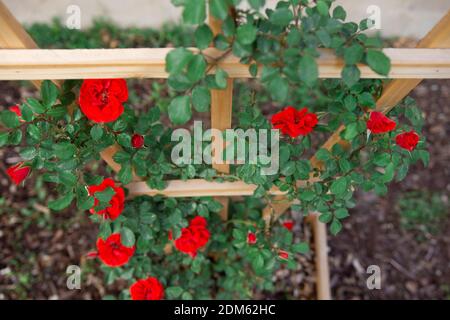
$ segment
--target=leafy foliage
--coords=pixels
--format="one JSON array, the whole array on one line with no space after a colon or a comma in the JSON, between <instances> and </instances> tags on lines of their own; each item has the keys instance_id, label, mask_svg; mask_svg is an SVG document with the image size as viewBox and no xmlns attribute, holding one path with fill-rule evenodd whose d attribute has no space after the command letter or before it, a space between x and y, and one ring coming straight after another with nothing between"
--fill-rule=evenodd
<instances>
[{"instance_id":1,"label":"leafy foliage","mask_svg":"<svg viewBox=\"0 0 450 320\"><path fill-rule=\"evenodd\" d=\"M353 194L357 188L383 195L391 181L403 179L412 163L420 160L426 165L429 159L424 137L411 153L392 143L397 133L413 129L420 134L423 123L422 115L412 99L407 99L388 115L398 124L395 130L384 134L372 135L367 130L366 121L383 89L383 80L361 79L358 64L365 64L380 75L388 75L390 67L389 59L381 52L381 40L364 34L367 23L345 22L346 11L338 5L330 14L331 0L308 1L304 0L278 1L275 8L262 11L263 0L248 0L249 10L229 9L243 0L210 0L211 15L222 21L222 31L215 36L206 24L206 8L204 0L173 0L174 4L182 7L184 22L195 26L191 39L177 39L176 44L188 47L193 38L200 50L195 52L181 46L167 54L166 71L170 74L167 83L171 90L166 99L158 101L148 109L135 112L131 105L125 105L125 111L116 122L99 124L89 121L75 105L80 81L66 81L60 89L49 81L43 81L40 99L29 98L21 106L21 119L13 112L1 111L0 121L7 129L0 134L0 145L21 145L20 156L36 171L43 172L43 180L54 185L59 196L49 201L49 208L57 211L75 204L82 210L93 208L95 199L86 191L86 186L99 184L104 177L85 169L100 158L100 152L116 143L122 148L113 158L122 167L115 177L124 187L133 180L133 173L154 189L164 190L168 179L185 179L201 178L218 182L240 180L257 186L254 195L241 203L233 204L229 221L225 223L219 219L220 204L209 198L185 199L140 197L126 203L125 212L114 221L104 220L98 215L91 215L91 219L99 224L99 237L106 238L113 233L120 233L124 246L136 245L136 254L125 267L105 269L108 284L119 278L131 281L153 275L162 281L168 298L250 298L255 288L271 290L271 274L282 264L295 267L295 255L307 252L307 243L294 243L293 235L272 219L267 229L261 213L262 206L274 202L268 191L274 186L286 192L287 201L297 201L293 208L304 213L315 211L320 213L320 221L329 224L330 233L338 234L354 203ZM270 129L271 125L261 110L261 106L269 101L278 107L287 106L306 107L319 116L320 122L314 133L297 139L282 137L280 144L280 171L271 175L262 174L266 166L260 162L232 165L230 175L220 175L207 164L174 164L171 160L173 126L166 126L166 113L174 127L188 124L195 112L208 112L211 102L210 89L226 89L229 75L217 65L231 53L249 68L250 75L259 77L267 95L259 94L249 85L241 102L233 108L238 114L236 128ZM169 254L169 230L176 239L195 214L207 218L212 237L206 247L195 259L174 250ZM346 62L339 79L320 79L316 60L321 49L329 49ZM344 143L335 145L330 149L314 148L343 125L344 129L339 132ZM95 194L97 211L106 208L113 194L110 189ZM74 33L73 46L97 47L99 40L88 45L82 35ZM132 148L131 137L136 133L143 136L145 148ZM211 45L223 52L215 60L207 55ZM249 232L255 233L258 240L253 246L246 241ZM280 250L288 252L290 257L286 261L277 257ZM50 34L40 41L54 40ZM143 37L151 37L151 31L145 31Z\"/></svg>"}]
</instances>

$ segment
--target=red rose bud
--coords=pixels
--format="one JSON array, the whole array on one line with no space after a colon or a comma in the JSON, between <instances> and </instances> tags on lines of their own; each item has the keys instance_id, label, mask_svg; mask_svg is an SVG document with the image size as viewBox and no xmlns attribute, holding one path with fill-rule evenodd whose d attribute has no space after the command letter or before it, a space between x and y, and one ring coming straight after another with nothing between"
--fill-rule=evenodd
<instances>
[{"instance_id":1,"label":"red rose bud","mask_svg":"<svg viewBox=\"0 0 450 320\"><path fill-rule=\"evenodd\" d=\"M370 117L366 124L368 129L374 134L378 134L385 133L391 131L395 129L396 125L395 121L392 120L385 116L383 113L374 111L370 113Z\"/></svg>"},{"instance_id":2,"label":"red rose bud","mask_svg":"<svg viewBox=\"0 0 450 320\"><path fill-rule=\"evenodd\" d=\"M256 234L252 232L248 232L247 239L247 243L251 245L255 244L257 241L257 239Z\"/></svg>"},{"instance_id":3,"label":"red rose bud","mask_svg":"<svg viewBox=\"0 0 450 320\"><path fill-rule=\"evenodd\" d=\"M138 149L143 147L144 145L144 138L143 136L138 134L134 134L132 137L131 141L133 148L134 148Z\"/></svg>"},{"instance_id":4,"label":"red rose bud","mask_svg":"<svg viewBox=\"0 0 450 320\"><path fill-rule=\"evenodd\" d=\"M287 221L283 222L283 225L287 230L292 231L293 227L294 224L292 220L285 220Z\"/></svg>"},{"instance_id":5,"label":"red rose bud","mask_svg":"<svg viewBox=\"0 0 450 320\"><path fill-rule=\"evenodd\" d=\"M285 251L281 250L280 250L278 254L279 258L284 259L282 260L287 260L289 257L289 253Z\"/></svg>"},{"instance_id":6,"label":"red rose bud","mask_svg":"<svg viewBox=\"0 0 450 320\"><path fill-rule=\"evenodd\" d=\"M396 144L402 148L407 150L409 151L413 151L417 145L419 141L420 137L419 136L416 132L412 130L413 131L403 133L396 136Z\"/></svg>"},{"instance_id":7,"label":"red rose bud","mask_svg":"<svg viewBox=\"0 0 450 320\"><path fill-rule=\"evenodd\" d=\"M272 116L271 122L273 126L273 128L281 130L282 133L288 135L294 139L300 135L306 135L310 133L317 124L318 120L317 116L313 113L308 113L308 109L304 108L299 111L292 107L293 106L288 106L282 111Z\"/></svg>"},{"instance_id":8,"label":"red rose bud","mask_svg":"<svg viewBox=\"0 0 450 320\"><path fill-rule=\"evenodd\" d=\"M110 267L117 267L125 265L133 255L135 251L135 246L131 247L126 247L122 245L120 233L110 234L106 241L101 238L97 239L97 246L98 256L102 262L106 265Z\"/></svg>"},{"instance_id":9,"label":"red rose bud","mask_svg":"<svg viewBox=\"0 0 450 320\"><path fill-rule=\"evenodd\" d=\"M210 233L207 228L207 222L205 218L198 216L191 220L189 226L185 228L182 228L180 237L174 241L175 247L181 252L185 253L189 255L194 259L197 254L198 250L206 245L210 237ZM169 237L172 237L171 233L169 233Z\"/></svg>"},{"instance_id":10,"label":"red rose bud","mask_svg":"<svg viewBox=\"0 0 450 320\"><path fill-rule=\"evenodd\" d=\"M164 295L164 289L162 285L156 278L152 277L148 277L147 279L142 279L135 282L130 288L130 294L132 300L159 300L163 299Z\"/></svg>"},{"instance_id":11,"label":"red rose bud","mask_svg":"<svg viewBox=\"0 0 450 320\"><path fill-rule=\"evenodd\" d=\"M123 79L95 79L93 80L84 80L80 90L79 102L80 108L87 118L97 123L105 123L117 120L124 111L123 103L128 99L128 91L126 81Z\"/></svg>"},{"instance_id":12,"label":"red rose bud","mask_svg":"<svg viewBox=\"0 0 450 320\"><path fill-rule=\"evenodd\" d=\"M17 185L18 185L27 178L27 177L31 171L31 168L28 166L24 166L24 162L21 162L7 169L6 172L7 174L13 182Z\"/></svg>"},{"instance_id":13,"label":"red rose bud","mask_svg":"<svg viewBox=\"0 0 450 320\"><path fill-rule=\"evenodd\" d=\"M14 105L16 106L12 106L7 109L12 112L13 112L20 118L22 115L21 110L19 106L20 105Z\"/></svg>"},{"instance_id":14,"label":"red rose bud","mask_svg":"<svg viewBox=\"0 0 450 320\"><path fill-rule=\"evenodd\" d=\"M97 214L109 219L114 220L121 214L124 208L125 195L124 190L120 187L115 185L115 182L111 178L107 178L99 185L93 186L89 186L88 189L89 194L95 198L94 204L94 205L90 210L90 214ZM100 203L95 197L95 192L100 192L110 187L116 192L115 193L109 202L110 206L104 209L97 211L95 207Z\"/></svg>"},{"instance_id":15,"label":"red rose bud","mask_svg":"<svg viewBox=\"0 0 450 320\"><path fill-rule=\"evenodd\" d=\"M88 259L93 259L98 257L98 253L97 251L93 251L88 253L86 254L88 255L86 255Z\"/></svg>"}]
</instances>

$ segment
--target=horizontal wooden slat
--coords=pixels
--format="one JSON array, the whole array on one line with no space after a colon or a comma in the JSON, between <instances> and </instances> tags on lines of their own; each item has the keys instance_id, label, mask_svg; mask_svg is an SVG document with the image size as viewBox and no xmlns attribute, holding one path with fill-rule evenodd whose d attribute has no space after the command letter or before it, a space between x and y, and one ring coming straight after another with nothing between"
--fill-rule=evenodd
<instances>
[{"instance_id":1,"label":"horizontal wooden slat","mask_svg":"<svg viewBox=\"0 0 450 320\"><path fill-rule=\"evenodd\" d=\"M255 185L247 184L241 181L231 182L217 182L207 181L203 179L193 179L189 180L173 180L167 181L167 186L164 190L150 189L145 182L133 182L126 186L129 192L130 196L149 195L149 196L162 195L169 197L191 197L214 196L247 196L252 195L256 187ZM276 188L272 188L270 193L274 195L284 195L285 193Z\"/></svg>"},{"instance_id":2,"label":"horizontal wooden slat","mask_svg":"<svg viewBox=\"0 0 450 320\"><path fill-rule=\"evenodd\" d=\"M142 48L138 49L60 49L56 50L34 49L0 49L0 80L71 79L100 78L167 78L168 75L165 70L165 57L171 48L151 49ZM385 49L384 52L390 57L392 64L390 78L450 78L450 49ZM339 78L343 65L342 60L337 58L327 50L322 50L321 55L318 59L320 78ZM238 57L229 55L220 62L219 66L229 73L231 78L249 78L248 66L239 63ZM361 78L379 78L381 77L364 65L360 65ZM208 48L205 52L212 60L220 57L223 53L214 48Z\"/></svg>"}]
</instances>

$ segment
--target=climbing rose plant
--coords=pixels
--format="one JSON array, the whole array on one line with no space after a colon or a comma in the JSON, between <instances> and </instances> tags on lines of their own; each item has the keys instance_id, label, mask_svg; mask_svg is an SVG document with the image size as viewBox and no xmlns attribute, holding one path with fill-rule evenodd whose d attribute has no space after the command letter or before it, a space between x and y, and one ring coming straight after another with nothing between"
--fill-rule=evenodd
<instances>
[{"instance_id":1,"label":"climbing rose plant","mask_svg":"<svg viewBox=\"0 0 450 320\"><path fill-rule=\"evenodd\" d=\"M107 285L118 279L129 281L119 297L137 299L249 298L257 291L274 289L272 275L278 268L296 268L297 254L308 254L309 247L302 234L294 237L295 223L289 219L277 219L273 213L268 224L262 219L262 209L278 202L270 196L269 190L275 186L286 193L286 201L293 201L292 209L301 213L318 212L320 221L328 224L331 234L338 234L354 203L353 196L357 189L385 194L389 182L405 178L410 165L421 159L426 166L429 157L421 130L423 123L422 115L412 99L408 98L386 115L376 109L376 100L383 93L384 80L361 79L358 64L365 64L382 76L388 75L391 63L381 50L380 38L367 36L364 32L370 25L370 21L346 22L346 11L329 0L308 1L304 0L278 1L276 8L263 10L264 0L248 0L247 6L241 7L245 0L210 0L209 7L211 14L222 23L222 31L216 36L206 23L206 5L204 0L173 0L174 5L182 7L184 22L195 26L195 40L198 50L179 48L170 51L165 61L171 95L168 102L150 106L147 110L136 111L128 101L129 93L124 79L68 80L60 87L47 80L42 83L40 99L30 98L0 113L0 121L6 129L0 132L0 146L19 146L21 161L11 166L6 173L19 188L30 175L39 175L54 188L58 195L48 201L48 207L55 211L76 207L87 212L87 217L99 225L99 235L93 251L85 254L103 265ZM226 89L228 75L218 64L231 53L239 58L253 77L257 77L263 87L249 86L232 107L239 115L235 128L276 129L280 131L280 172L270 175L262 175L263 163L231 165L231 174L220 174L206 164L175 165L171 160L171 133L177 126L189 124L194 112L208 112L211 102L210 89ZM167 180L200 178L217 182L241 180L257 186L253 196L231 203L228 222L218 216L222 206L212 198L172 198L142 196L127 199L127 186L134 177L144 180L150 188L164 190ZM316 60L320 49L329 49L344 61L340 79L320 79ZM113 158L122 167L118 173L96 167L102 151L116 143L121 149ZM319 147L337 129L342 142L327 149ZM268 117L261 111L269 96L274 112ZM221 52L217 58L211 58L208 53L212 46ZM166 115L173 125L167 126Z\"/></svg>"}]
</instances>

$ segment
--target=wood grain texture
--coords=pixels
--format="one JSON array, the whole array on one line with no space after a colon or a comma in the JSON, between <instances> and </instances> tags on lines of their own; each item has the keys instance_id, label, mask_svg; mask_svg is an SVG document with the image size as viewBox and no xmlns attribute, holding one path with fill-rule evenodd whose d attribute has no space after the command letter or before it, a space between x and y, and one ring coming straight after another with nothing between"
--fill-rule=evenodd
<instances>
[{"instance_id":1,"label":"wood grain texture","mask_svg":"<svg viewBox=\"0 0 450 320\"><path fill-rule=\"evenodd\" d=\"M0 48L5 49L34 49L38 48L37 44L34 41L28 34L4 4L1 0L0 1ZM35 87L40 88L41 81L35 80L31 83L33 83Z\"/></svg>"},{"instance_id":2,"label":"wood grain texture","mask_svg":"<svg viewBox=\"0 0 450 320\"><path fill-rule=\"evenodd\" d=\"M227 80L227 87L223 90L211 90L211 108L210 112L211 120L211 128L220 130L221 131L231 128L232 122L232 108L233 90L234 86L233 81L231 78ZM225 148L222 142L223 138L218 139L213 137L212 150L212 166L217 172L226 174L230 173L230 165L222 163L224 158L220 156ZM209 11L209 25L215 36L222 32L222 21L215 18ZM215 200L221 203L223 207L220 213L221 217L224 221L228 219L229 205L229 197L215 197ZM215 48L211 48L215 52ZM219 54L223 54L220 51Z\"/></svg>"},{"instance_id":3,"label":"wood grain texture","mask_svg":"<svg viewBox=\"0 0 450 320\"><path fill-rule=\"evenodd\" d=\"M0 80L78 79L95 78L167 78L168 74L165 69L165 57L173 48L138 48L134 49L19 49L0 49ZM391 58L392 67L388 78L411 79L409 78L419 79L432 78L437 79L450 78L450 49L384 49L383 51ZM340 78L343 62L328 50L320 50L321 54L317 60L319 68L319 78ZM247 65L241 64L238 58L232 55L227 55L216 65L228 73L231 78L251 78ZM364 65L359 65L361 72L361 78L383 78ZM214 48L209 48L204 51L211 63L224 53ZM214 73L217 67L212 67L209 73ZM198 52L197 48L191 51Z\"/></svg>"},{"instance_id":4,"label":"wood grain texture","mask_svg":"<svg viewBox=\"0 0 450 320\"><path fill-rule=\"evenodd\" d=\"M316 280L317 296L318 300L331 300L330 279L329 264L328 259L328 255L327 234L326 225L318 220L318 213L311 213L306 219L311 223L313 231L314 239L314 243L316 274Z\"/></svg>"}]
</instances>

